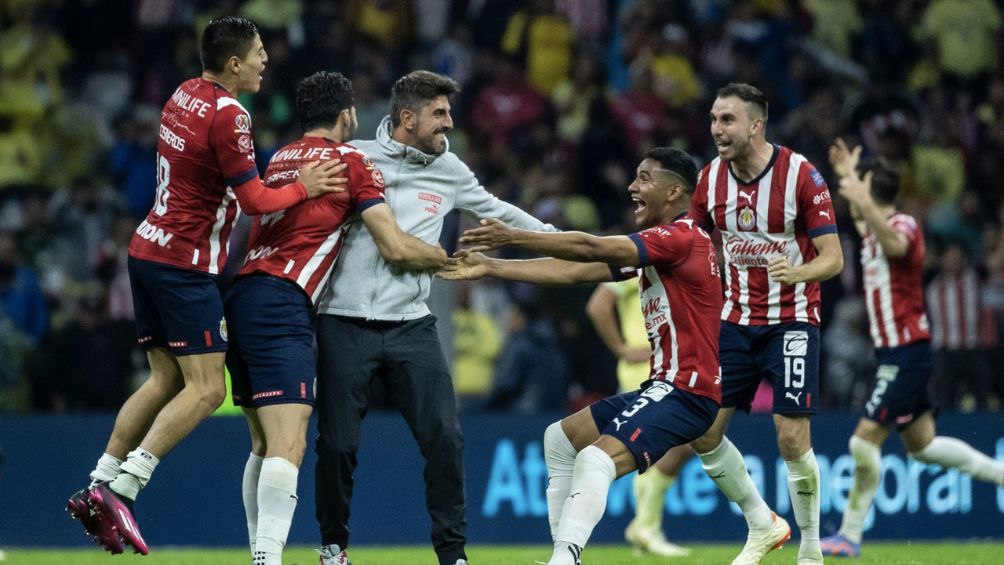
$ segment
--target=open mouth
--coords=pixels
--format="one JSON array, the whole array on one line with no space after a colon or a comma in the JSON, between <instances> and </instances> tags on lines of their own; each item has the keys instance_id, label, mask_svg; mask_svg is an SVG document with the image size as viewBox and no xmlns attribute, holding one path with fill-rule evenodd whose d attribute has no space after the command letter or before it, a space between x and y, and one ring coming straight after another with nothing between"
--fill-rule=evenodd
<instances>
[{"instance_id":1,"label":"open mouth","mask_svg":"<svg viewBox=\"0 0 1004 565\"><path fill-rule=\"evenodd\" d=\"M635 204L635 208L634 213L637 215L643 213L647 206L644 201L637 197L632 197L632 200Z\"/></svg>"}]
</instances>

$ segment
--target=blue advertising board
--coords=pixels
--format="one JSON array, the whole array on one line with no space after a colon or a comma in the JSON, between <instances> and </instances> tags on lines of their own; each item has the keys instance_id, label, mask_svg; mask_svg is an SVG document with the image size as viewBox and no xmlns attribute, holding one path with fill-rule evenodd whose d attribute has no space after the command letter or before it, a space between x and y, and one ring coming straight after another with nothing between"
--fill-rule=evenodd
<instances>
[{"instance_id":1,"label":"blue advertising board","mask_svg":"<svg viewBox=\"0 0 1004 565\"><path fill-rule=\"evenodd\" d=\"M0 417L0 444L7 459L0 471L0 485L4 493L0 546L70 546L90 543L62 509L67 496L83 485L114 424L111 416L7 416ZM148 542L152 544L238 546L247 542L239 484L249 446L243 418L214 418L206 421L163 461L137 503L136 514ZM557 416L473 415L464 418L469 534L472 543L549 543L545 494L546 473L541 446L542 431ZM899 442L892 437L883 456L883 482L866 525L867 539L1004 538L1004 491L956 472L925 465L906 457ZM430 522L424 507L423 462L410 432L397 413L372 413L365 422L351 519L353 544L428 544ZM666 532L675 541L742 541L746 524L735 506L729 504L693 458L666 497ZM814 448L820 464L822 528L824 536L837 528L852 480L853 464L845 446L856 421L854 416L826 414L813 419ZM770 506L792 521L784 462L778 457L770 415L735 416L729 436L746 456L747 467ZM1004 416L998 414L944 415L938 419L939 433L958 437L996 458L1004 460ZM593 534L593 541L619 542L633 511L632 474L617 481L610 490L606 515ZM289 542L315 545L318 540L313 501L315 456L309 448L299 483L300 499Z\"/></svg>"}]
</instances>

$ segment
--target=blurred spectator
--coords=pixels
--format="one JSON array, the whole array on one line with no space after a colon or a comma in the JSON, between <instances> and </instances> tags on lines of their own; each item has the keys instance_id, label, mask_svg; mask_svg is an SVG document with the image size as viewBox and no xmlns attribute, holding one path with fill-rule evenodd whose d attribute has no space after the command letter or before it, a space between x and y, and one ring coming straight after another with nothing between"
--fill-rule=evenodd
<instances>
[{"instance_id":1,"label":"blurred spectator","mask_svg":"<svg viewBox=\"0 0 1004 565\"><path fill-rule=\"evenodd\" d=\"M568 374L565 359L549 321L541 317L539 307L528 301L516 301L510 306L505 342L497 363L491 392L485 404L486 409L514 411L521 413L531 413L541 411L567 411Z\"/></svg>"},{"instance_id":2,"label":"blurred spectator","mask_svg":"<svg viewBox=\"0 0 1004 565\"><path fill-rule=\"evenodd\" d=\"M997 62L1000 51L1001 10L990 0L933 0L924 12L922 22L917 31L920 38L933 41L937 47L939 67L948 75L957 79L972 79L990 70Z\"/></svg>"},{"instance_id":3,"label":"blurred spectator","mask_svg":"<svg viewBox=\"0 0 1004 565\"><path fill-rule=\"evenodd\" d=\"M454 387L463 408L473 400L485 397L491 389L494 376L494 365L502 347L502 338L493 318L488 314L473 307L471 296L473 282L461 282L454 285L456 302L452 317L453 321L454 349L453 369Z\"/></svg>"},{"instance_id":4,"label":"blurred spectator","mask_svg":"<svg viewBox=\"0 0 1004 565\"><path fill-rule=\"evenodd\" d=\"M124 194L127 210L137 223L145 218L152 204L158 183L157 141L160 113L156 107L149 105L140 105L135 108L130 115L119 119L117 135L119 141L112 147L109 157L109 167L120 193Z\"/></svg>"},{"instance_id":5,"label":"blurred spectator","mask_svg":"<svg viewBox=\"0 0 1004 565\"><path fill-rule=\"evenodd\" d=\"M67 324L47 336L29 364L31 405L34 410L63 412L87 410L101 410L112 411L120 407L128 396L132 373L132 351L135 345L135 332L131 322L110 320L103 287L95 284L88 287L76 306L75 313Z\"/></svg>"},{"instance_id":6,"label":"blurred spectator","mask_svg":"<svg viewBox=\"0 0 1004 565\"><path fill-rule=\"evenodd\" d=\"M525 133L530 125L543 119L547 113L547 102L525 79L512 59L507 57L499 57L493 66L492 81L479 92L470 117L470 124L488 138L493 146L503 146L511 142L517 142L510 137Z\"/></svg>"},{"instance_id":7,"label":"blurred spectator","mask_svg":"<svg viewBox=\"0 0 1004 565\"><path fill-rule=\"evenodd\" d=\"M0 409L12 410L24 408L24 396L23 369L26 359L37 346L49 325L49 314L46 302L34 271L21 263L13 234L0 230L0 357L3 361L0 365Z\"/></svg>"},{"instance_id":8,"label":"blurred spectator","mask_svg":"<svg viewBox=\"0 0 1004 565\"><path fill-rule=\"evenodd\" d=\"M567 143L578 144L589 123L589 108L594 100L606 101L606 88L601 63L597 56L589 52L582 52L575 58L572 76L557 83L551 93L551 101L556 113L556 123L558 136Z\"/></svg>"},{"instance_id":9,"label":"blurred spectator","mask_svg":"<svg viewBox=\"0 0 1004 565\"><path fill-rule=\"evenodd\" d=\"M934 390L933 397L939 399L945 408L970 411L975 408L985 409L989 398L989 373L981 348L982 297L979 277L962 245L956 242L949 242L941 253L941 272L927 285L926 295L932 330L933 368L932 386Z\"/></svg>"},{"instance_id":10,"label":"blurred spectator","mask_svg":"<svg viewBox=\"0 0 1004 565\"><path fill-rule=\"evenodd\" d=\"M571 25L564 17L555 11L554 0L530 0L529 8L516 12L508 22L501 44L502 51L523 64L529 84L542 96L550 96L555 86L562 80L568 78L572 65L572 53L575 39Z\"/></svg>"},{"instance_id":11,"label":"blurred spectator","mask_svg":"<svg viewBox=\"0 0 1004 565\"><path fill-rule=\"evenodd\" d=\"M823 334L823 370L826 377L823 382L825 389L824 403L827 407L848 410L858 409L863 406L875 368L875 364L872 344L868 334L868 321L864 302L860 296L845 298L839 301L833 310L833 320Z\"/></svg>"}]
</instances>

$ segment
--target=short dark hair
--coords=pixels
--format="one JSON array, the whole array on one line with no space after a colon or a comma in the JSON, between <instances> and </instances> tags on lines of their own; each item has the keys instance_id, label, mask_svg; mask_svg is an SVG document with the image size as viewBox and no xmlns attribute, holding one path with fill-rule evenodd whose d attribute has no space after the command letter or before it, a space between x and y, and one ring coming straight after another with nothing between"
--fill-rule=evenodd
<instances>
[{"instance_id":1,"label":"short dark hair","mask_svg":"<svg viewBox=\"0 0 1004 565\"><path fill-rule=\"evenodd\" d=\"M223 16L211 20L202 33L200 44L200 57L203 69L212 72L222 72L227 62L233 55L242 60L250 49L254 38L259 34L257 25L249 19L237 16Z\"/></svg>"},{"instance_id":2,"label":"short dark hair","mask_svg":"<svg viewBox=\"0 0 1004 565\"><path fill-rule=\"evenodd\" d=\"M863 170L872 172L871 187L871 195L875 202L880 205L888 205L895 204L898 194L900 186L900 173L889 163L885 159L879 158L862 165Z\"/></svg>"},{"instance_id":3,"label":"short dark hair","mask_svg":"<svg viewBox=\"0 0 1004 565\"><path fill-rule=\"evenodd\" d=\"M319 71L305 78L298 84L296 92L296 110L302 129L306 131L320 127L333 127L337 122L339 114L344 110L350 109L354 104L354 92L352 82L340 73L325 71Z\"/></svg>"},{"instance_id":4,"label":"short dark hair","mask_svg":"<svg viewBox=\"0 0 1004 565\"><path fill-rule=\"evenodd\" d=\"M685 191L689 194L693 194L697 180L698 170L692 157L687 153L681 150L665 147L654 147L646 152L644 158L658 161L661 168L669 171L680 177L684 182Z\"/></svg>"},{"instance_id":5,"label":"short dark hair","mask_svg":"<svg viewBox=\"0 0 1004 565\"><path fill-rule=\"evenodd\" d=\"M393 86L390 103L390 112L393 126L397 127L400 123L400 112L405 109L418 113L428 102L439 96L445 95L450 96L461 91L456 81L446 76L428 71L422 70L415 70L397 80Z\"/></svg>"},{"instance_id":6,"label":"short dark hair","mask_svg":"<svg viewBox=\"0 0 1004 565\"><path fill-rule=\"evenodd\" d=\"M729 83L717 91L716 98L722 98L732 96L737 97L753 107L763 118L766 122L768 115L768 103L765 94L757 87L744 83Z\"/></svg>"}]
</instances>

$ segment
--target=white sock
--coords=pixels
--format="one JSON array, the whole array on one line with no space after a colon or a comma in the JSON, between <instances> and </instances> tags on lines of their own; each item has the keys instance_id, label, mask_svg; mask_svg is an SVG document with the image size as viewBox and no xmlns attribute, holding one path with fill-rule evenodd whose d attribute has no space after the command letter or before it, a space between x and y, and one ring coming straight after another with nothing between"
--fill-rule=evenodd
<instances>
[{"instance_id":1,"label":"white sock","mask_svg":"<svg viewBox=\"0 0 1004 565\"><path fill-rule=\"evenodd\" d=\"M910 454L916 459L925 463L937 464L946 467L956 468L980 480L992 483L998 486L1004 486L1004 463L997 461L978 451L965 442L955 438L943 436L936 436L923 450Z\"/></svg>"},{"instance_id":2,"label":"white sock","mask_svg":"<svg viewBox=\"0 0 1004 565\"><path fill-rule=\"evenodd\" d=\"M665 495L676 479L676 475L666 475L656 467L652 466L643 473L635 477L635 493L637 504L635 519L640 527L653 530L661 530L665 501Z\"/></svg>"},{"instance_id":3,"label":"white sock","mask_svg":"<svg viewBox=\"0 0 1004 565\"><path fill-rule=\"evenodd\" d=\"M554 422L546 428L544 435L544 456L548 472L548 480L546 494L549 521L552 541L556 538L558 525L564 505L570 491L577 452L563 431L560 422Z\"/></svg>"},{"instance_id":4,"label":"white sock","mask_svg":"<svg viewBox=\"0 0 1004 565\"><path fill-rule=\"evenodd\" d=\"M698 455L702 462L702 467L729 500L736 503L742 511L750 530L761 530L769 528L772 523L772 512L756 488L747 471L742 455L727 437L723 437L722 443L710 452Z\"/></svg>"},{"instance_id":5,"label":"white sock","mask_svg":"<svg viewBox=\"0 0 1004 565\"><path fill-rule=\"evenodd\" d=\"M257 524L258 520L258 504L257 497L259 477L263 462L263 457L251 452L245 466L242 482L242 497L246 515L249 541L252 553L254 553L255 548Z\"/></svg>"},{"instance_id":6,"label":"white sock","mask_svg":"<svg viewBox=\"0 0 1004 565\"><path fill-rule=\"evenodd\" d=\"M860 544L863 537L864 523L880 483L881 475L881 447L852 434L849 443L849 450L855 462L854 483L848 495L847 504L843 514L843 519L839 533L852 542Z\"/></svg>"},{"instance_id":7,"label":"white sock","mask_svg":"<svg viewBox=\"0 0 1004 565\"><path fill-rule=\"evenodd\" d=\"M107 482L113 480L120 470L121 465L123 461L105 452L98 460L95 469L89 474L92 481L91 487L99 482Z\"/></svg>"},{"instance_id":8,"label":"white sock","mask_svg":"<svg viewBox=\"0 0 1004 565\"><path fill-rule=\"evenodd\" d=\"M575 552L569 551L567 546L584 547L592 531L604 513L610 485L616 477L616 467L611 457L598 447L591 445L583 449L576 457L570 493L563 507L556 537L555 550L549 563L553 565L562 565L575 562L568 559L579 556Z\"/></svg>"},{"instance_id":9,"label":"white sock","mask_svg":"<svg viewBox=\"0 0 1004 565\"><path fill-rule=\"evenodd\" d=\"M127 460L120 467L120 472L109 485L114 492L133 500L137 497L139 490L146 486L159 462L158 458L151 453L142 448L138 448L128 454Z\"/></svg>"},{"instance_id":10,"label":"white sock","mask_svg":"<svg viewBox=\"0 0 1004 565\"><path fill-rule=\"evenodd\" d=\"M795 460L786 461L788 472L788 487L794 513L800 532L801 539L799 553L799 557L822 557L819 538L820 504L820 495L819 491L820 477L818 464L811 448Z\"/></svg>"},{"instance_id":11,"label":"white sock","mask_svg":"<svg viewBox=\"0 0 1004 565\"><path fill-rule=\"evenodd\" d=\"M267 565L281 565L281 553L286 542L297 502L296 492L298 473L298 468L288 461L278 457L270 457L263 460L260 472L257 495L258 521L255 545L256 565L259 565L258 554L264 557L260 564Z\"/></svg>"}]
</instances>

